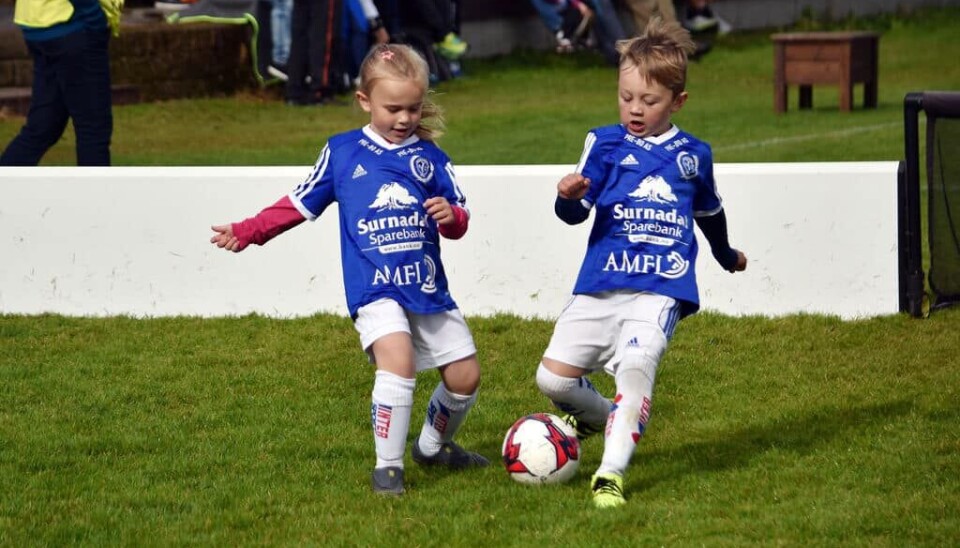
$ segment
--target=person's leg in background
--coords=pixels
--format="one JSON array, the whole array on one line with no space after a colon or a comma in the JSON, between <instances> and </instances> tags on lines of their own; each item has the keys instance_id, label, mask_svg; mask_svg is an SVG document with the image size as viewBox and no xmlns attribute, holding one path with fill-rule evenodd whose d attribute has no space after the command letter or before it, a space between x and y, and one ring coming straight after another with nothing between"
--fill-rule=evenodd
<instances>
[{"instance_id":1,"label":"person's leg in background","mask_svg":"<svg viewBox=\"0 0 960 548\"><path fill-rule=\"evenodd\" d=\"M439 54L448 59L459 59L467 50L468 46L455 31L454 10L450 0L404 0L399 3L404 12L404 17L409 17L404 26L417 26L429 30L434 47Z\"/></svg>"},{"instance_id":2,"label":"person's leg in background","mask_svg":"<svg viewBox=\"0 0 960 548\"><path fill-rule=\"evenodd\" d=\"M676 21L677 17L673 2L673 0L625 0L625 4L629 8L635 27L635 34L642 35L650 19L655 16L658 16L665 21Z\"/></svg>"},{"instance_id":3,"label":"person's leg in background","mask_svg":"<svg viewBox=\"0 0 960 548\"><path fill-rule=\"evenodd\" d=\"M272 44L271 61L268 70L270 74L282 80L287 81L287 66L290 54L292 31L292 22L291 18L293 6L293 0L273 0L273 5L270 16Z\"/></svg>"},{"instance_id":4,"label":"person's leg in background","mask_svg":"<svg viewBox=\"0 0 960 548\"><path fill-rule=\"evenodd\" d=\"M401 24L399 0L374 0L374 1L384 25L389 35L393 38L399 36L404 32Z\"/></svg>"},{"instance_id":5,"label":"person's leg in background","mask_svg":"<svg viewBox=\"0 0 960 548\"><path fill-rule=\"evenodd\" d=\"M449 0L450 5L453 30L456 36L462 37L462 8L461 10L460 0ZM462 65L459 59L452 59L449 64L450 64L451 75L454 77L459 77L463 75L463 70ZM467 46L466 42L463 42L464 46Z\"/></svg>"},{"instance_id":6,"label":"person's leg in background","mask_svg":"<svg viewBox=\"0 0 960 548\"><path fill-rule=\"evenodd\" d=\"M563 18L561 14L563 9L566 5L565 0L530 0L535 9L536 9L541 20L556 40L556 49L558 53L567 53L573 51L573 43L563 30Z\"/></svg>"},{"instance_id":7,"label":"person's leg in background","mask_svg":"<svg viewBox=\"0 0 960 548\"><path fill-rule=\"evenodd\" d=\"M288 104L301 105L306 103L307 90L305 81L307 74L308 32L310 23L311 5L311 0L293 0L293 7L291 21L291 44L287 70L288 80L285 87L285 99Z\"/></svg>"},{"instance_id":8,"label":"person's leg in background","mask_svg":"<svg viewBox=\"0 0 960 548\"><path fill-rule=\"evenodd\" d=\"M354 86L358 83L360 66L371 46L370 34L371 30L370 25L363 12L358 0L345 0L342 16L341 39L343 44L341 60L343 70Z\"/></svg>"},{"instance_id":9,"label":"person's leg in background","mask_svg":"<svg viewBox=\"0 0 960 548\"><path fill-rule=\"evenodd\" d=\"M76 136L77 164L83 166L97 166L110 165L110 142L112 134L112 100L110 86L108 45L110 32L104 28L103 33L80 30L63 37L44 41L26 42L34 63L31 102L25 125L0 157L0 165L34 166L38 164L44 155L62 136L69 118L73 116Z\"/></svg>"},{"instance_id":10,"label":"person's leg in background","mask_svg":"<svg viewBox=\"0 0 960 548\"><path fill-rule=\"evenodd\" d=\"M728 33L732 28L730 24L716 15L712 9L710 0L686 0L686 5L683 11L682 25L689 30L696 44L697 48L694 54L690 56L691 60L697 60L713 49L713 43L717 36Z\"/></svg>"},{"instance_id":11,"label":"person's leg in background","mask_svg":"<svg viewBox=\"0 0 960 548\"><path fill-rule=\"evenodd\" d=\"M337 50L342 47L340 36L340 29L342 21L342 0L313 0L314 4L313 21L309 35L308 71L310 76L309 95L311 101L322 103L332 100L337 92L344 88Z\"/></svg>"},{"instance_id":12,"label":"person's leg in background","mask_svg":"<svg viewBox=\"0 0 960 548\"><path fill-rule=\"evenodd\" d=\"M31 101L25 124L17 135L9 144L0 157L0 165L9 166L36 166L47 150L55 144L65 129L69 116L59 86L55 67L57 62L56 57L64 49L63 38L40 42L26 42L33 59L33 79Z\"/></svg>"},{"instance_id":13,"label":"person's leg in background","mask_svg":"<svg viewBox=\"0 0 960 548\"><path fill-rule=\"evenodd\" d=\"M111 164L110 147L113 126L109 55L110 30L98 31L84 30L68 35L71 62L64 65L61 79L68 112L72 120L76 136L77 162L79 166L107 166Z\"/></svg>"},{"instance_id":14,"label":"person's leg in background","mask_svg":"<svg viewBox=\"0 0 960 548\"><path fill-rule=\"evenodd\" d=\"M593 10L595 18L593 28L597 41L597 46L607 62L615 66L619 63L619 54L616 50L616 42L626 38L626 34L623 29L617 12L611 0L588 0L588 4Z\"/></svg>"},{"instance_id":15,"label":"person's leg in background","mask_svg":"<svg viewBox=\"0 0 960 548\"><path fill-rule=\"evenodd\" d=\"M675 9L673 0L656 0L657 11L664 21L677 21L677 15Z\"/></svg>"},{"instance_id":16,"label":"person's leg in background","mask_svg":"<svg viewBox=\"0 0 960 548\"><path fill-rule=\"evenodd\" d=\"M686 0L685 14L683 20L683 25L692 33L720 32L720 20L716 16L710 6L710 0Z\"/></svg>"}]
</instances>

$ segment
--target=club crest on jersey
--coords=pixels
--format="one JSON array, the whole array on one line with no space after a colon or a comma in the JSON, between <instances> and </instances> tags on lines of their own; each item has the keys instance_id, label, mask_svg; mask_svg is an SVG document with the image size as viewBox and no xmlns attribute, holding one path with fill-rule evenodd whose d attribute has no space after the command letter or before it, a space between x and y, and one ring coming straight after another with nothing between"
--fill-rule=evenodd
<instances>
[{"instance_id":1,"label":"club crest on jersey","mask_svg":"<svg viewBox=\"0 0 960 548\"><path fill-rule=\"evenodd\" d=\"M428 160L420 156L413 156L410 160L410 168L412 173L416 179L425 184L429 182L433 175L434 169L433 164Z\"/></svg>"},{"instance_id":2,"label":"club crest on jersey","mask_svg":"<svg viewBox=\"0 0 960 548\"><path fill-rule=\"evenodd\" d=\"M397 182L393 182L383 184L378 191L376 199L368 207L382 211L386 209L392 210L399 209L409 209L412 205L417 203L417 199L409 193L409 191Z\"/></svg>"},{"instance_id":3,"label":"club crest on jersey","mask_svg":"<svg viewBox=\"0 0 960 548\"><path fill-rule=\"evenodd\" d=\"M677 155L676 161L682 178L685 179L694 179L698 174L699 161L698 157L686 151L684 151Z\"/></svg>"},{"instance_id":4,"label":"club crest on jersey","mask_svg":"<svg viewBox=\"0 0 960 548\"><path fill-rule=\"evenodd\" d=\"M662 176L657 175L644 178L635 190L627 195L638 201L649 201L664 204L671 203L675 203L679 200L673 192L672 188Z\"/></svg>"}]
</instances>

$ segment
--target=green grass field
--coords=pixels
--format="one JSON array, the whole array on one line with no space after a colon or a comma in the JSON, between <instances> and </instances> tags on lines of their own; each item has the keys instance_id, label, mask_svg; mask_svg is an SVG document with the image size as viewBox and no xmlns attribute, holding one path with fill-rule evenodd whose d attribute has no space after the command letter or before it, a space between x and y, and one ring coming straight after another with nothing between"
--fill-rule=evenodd
<instances>
[{"instance_id":1,"label":"green grass field","mask_svg":"<svg viewBox=\"0 0 960 548\"><path fill-rule=\"evenodd\" d=\"M960 537L960 373L957 366L959 310L947 310L922 321L900 316L856 322L809 316L772 319L698 315L684 321L661 366L650 426L627 477L628 505L619 512L593 510L586 485L603 449L599 438L584 442L581 473L569 484L536 489L511 482L501 466L459 474L421 469L408 460L407 495L396 501L371 494L372 438L369 427L369 393L373 377L348 319L326 316L285 321L251 317L224 319L95 319L0 316L0 543L7 545L141 545L528 546L562 542L570 546L705 545L793 545L950 546ZM533 373L552 330L549 322L497 317L470 319L485 373L480 399L462 431L461 442L495 459L507 428L519 415L551 409L533 384ZM415 406L418 418L438 377L432 373L420 375ZM598 377L599 387L610 390L610 379Z\"/></svg>"},{"instance_id":2,"label":"green grass field","mask_svg":"<svg viewBox=\"0 0 960 548\"><path fill-rule=\"evenodd\" d=\"M368 485L374 456L368 409L373 376L349 319L332 316L279 320L253 316L233 318L82 318L0 315L0 546L111 545L524 546L558 543L573 546L955 546L960 538L960 309L946 309L920 321L901 315L856 321L809 315L774 318L697 315L682 322L659 371L651 422L626 479L628 505L619 511L599 512L590 505L587 483L601 456L601 439L585 441L580 474L568 484L536 489L513 483L500 466L460 473L421 469L407 459L407 495L397 500L373 496ZM733 35L689 71L691 99L676 121L713 144L718 162L896 160L903 158L902 99L909 90L960 89L960 8L925 12L923 17L861 21L882 31L880 108L839 113L835 88L816 91L813 111L797 112L794 89L789 113L778 117L772 110L772 49L764 33ZM437 99L448 110L449 133L442 143L458 164L575 163L587 128L616 121L614 72L589 55L562 58L540 53L519 53L509 58L470 62L468 78L440 86ZM293 110L269 95L247 94L234 98L181 101L116 108L115 163L127 165L310 165L327 135L365 122L351 106ZM469 318L485 373L480 397L458 440L496 460L505 431L518 416L551 408L534 384L533 374L552 331L551 322L502 316ZM431 371L418 377L414 426L438 378ZM45 159L47 166L73 163L72 139L69 135ZM0 143L11 139L23 119L0 120ZM609 393L612 379L598 376L597 385Z\"/></svg>"}]
</instances>

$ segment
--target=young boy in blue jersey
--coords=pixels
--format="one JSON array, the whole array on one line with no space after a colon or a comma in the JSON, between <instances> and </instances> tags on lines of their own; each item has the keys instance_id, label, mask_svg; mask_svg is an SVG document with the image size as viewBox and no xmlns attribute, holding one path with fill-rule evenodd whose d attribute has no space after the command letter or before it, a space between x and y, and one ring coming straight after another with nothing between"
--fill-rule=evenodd
<instances>
[{"instance_id":1,"label":"young boy in blue jersey","mask_svg":"<svg viewBox=\"0 0 960 548\"><path fill-rule=\"evenodd\" d=\"M443 132L439 108L427 99L429 71L426 61L409 46L375 45L362 64L356 97L362 109L370 114L370 125L329 138L308 178L278 202L243 222L211 227L216 233L210 241L227 250L240 251L252 242L259 245L306 220L316 220L333 201L339 204L343 277L348 308L366 352L377 368L372 394L371 418L376 456L372 479L373 491L394 496L404 492L404 454L414 398L415 376L418 371L437 368L442 379L431 396L420 435L412 443L412 459L420 465L439 465L455 469L489 465L487 458L459 447L453 439L475 401L480 379L480 369L471 333L450 294L440 254L439 236L457 240L467 231L469 216L465 199L457 185L451 160L433 141Z\"/></svg>"},{"instance_id":2,"label":"young boy in blue jersey","mask_svg":"<svg viewBox=\"0 0 960 548\"><path fill-rule=\"evenodd\" d=\"M710 146L673 125L670 119L687 101L685 86L687 58L696 48L687 31L675 23L664 23L659 18L652 20L643 36L617 43L620 54L618 90L620 123L590 130L576 171L559 180L555 211L568 224L582 223L595 208L594 223L572 298L561 314L536 376L538 387L562 412L581 438L603 431L605 439L602 462L590 481L594 504L600 508L624 505L623 476L648 420L656 370L678 320L697 311L700 305L694 267L699 249L693 226L694 220L708 240L714 257L729 272L743 271L748 263L744 254L728 245L725 214L715 186ZM585 376L602 369L615 376L616 395L612 402L597 391Z\"/></svg>"}]
</instances>

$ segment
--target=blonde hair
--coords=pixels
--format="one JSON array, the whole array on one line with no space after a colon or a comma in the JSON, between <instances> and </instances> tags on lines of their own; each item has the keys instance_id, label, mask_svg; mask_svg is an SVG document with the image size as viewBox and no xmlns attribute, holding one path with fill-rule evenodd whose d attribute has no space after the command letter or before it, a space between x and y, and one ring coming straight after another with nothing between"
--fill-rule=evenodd
<instances>
[{"instance_id":1,"label":"blonde hair","mask_svg":"<svg viewBox=\"0 0 960 548\"><path fill-rule=\"evenodd\" d=\"M688 31L676 22L665 22L659 17L652 18L641 36L617 42L616 47L620 57L619 66L621 70L636 68L641 75L666 87L672 91L675 97L685 90L688 56L696 50L696 46Z\"/></svg>"},{"instance_id":2,"label":"blonde hair","mask_svg":"<svg viewBox=\"0 0 960 548\"><path fill-rule=\"evenodd\" d=\"M424 92L421 119L415 134L423 140L434 141L444 133L444 120L441 108L429 99L429 67L424 58L410 46L398 44L380 44L373 47L364 60L359 70L360 82L357 90L368 96L378 81L386 78L411 80L419 84Z\"/></svg>"}]
</instances>

